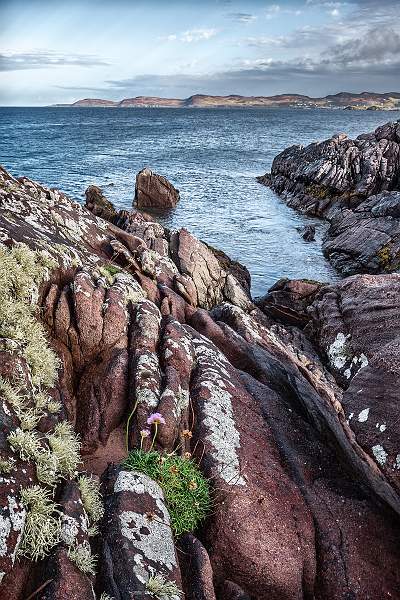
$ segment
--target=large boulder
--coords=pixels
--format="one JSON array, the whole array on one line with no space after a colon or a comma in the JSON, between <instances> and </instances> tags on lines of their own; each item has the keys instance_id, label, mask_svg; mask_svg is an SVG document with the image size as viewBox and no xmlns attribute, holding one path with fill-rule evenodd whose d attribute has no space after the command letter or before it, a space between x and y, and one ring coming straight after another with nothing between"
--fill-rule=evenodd
<instances>
[{"instance_id":1,"label":"large boulder","mask_svg":"<svg viewBox=\"0 0 400 600\"><path fill-rule=\"evenodd\" d=\"M326 141L314 143L306 147L294 146L286 149L274 159L270 173L258 178L259 182L270 187L285 199L290 206L306 214L327 218L332 223L323 242L323 251L335 268L343 274L392 272L398 270L400 263L400 201L399 197L400 181L400 123L389 123L368 134L364 134L353 140L342 134L336 135Z\"/></svg>"},{"instance_id":2,"label":"large boulder","mask_svg":"<svg viewBox=\"0 0 400 600\"><path fill-rule=\"evenodd\" d=\"M178 190L164 177L153 172L149 169L145 168L137 174L136 179L134 203L139 208L146 208L165 209L174 208L180 199Z\"/></svg>"}]
</instances>

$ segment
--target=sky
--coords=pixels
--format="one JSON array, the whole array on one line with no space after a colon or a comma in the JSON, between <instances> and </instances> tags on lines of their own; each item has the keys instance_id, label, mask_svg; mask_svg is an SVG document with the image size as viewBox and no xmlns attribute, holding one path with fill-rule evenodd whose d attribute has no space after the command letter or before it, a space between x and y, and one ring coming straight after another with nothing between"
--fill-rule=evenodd
<instances>
[{"instance_id":1,"label":"sky","mask_svg":"<svg viewBox=\"0 0 400 600\"><path fill-rule=\"evenodd\" d=\"M300 93L316 97L343 91L400 91L400 0L284 0L273 2L253 0L113 0L0 0L0 105L30 106L72 102L86 97L118 100L139 95L184 98L197 93L220 95L271 95L285 93Z\"/></svg>"}]
</instances>

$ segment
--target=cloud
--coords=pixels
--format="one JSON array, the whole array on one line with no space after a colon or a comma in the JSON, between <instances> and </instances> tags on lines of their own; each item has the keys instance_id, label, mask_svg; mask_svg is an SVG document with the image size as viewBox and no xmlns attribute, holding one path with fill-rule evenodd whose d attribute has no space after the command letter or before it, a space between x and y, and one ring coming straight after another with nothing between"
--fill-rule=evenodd
<instances>
[{"instance_id":1,"label":"cloud","mask_svg":"<svg viewBox=\"0 0 400 600\"><path fill-rule=\"evenodd\" d=\"M0 71L11 71L36 69L52 67L69 66L87 67L108 65L108 63L94 56L89 55L71 54L61 54L45 51L19 52L5 51L0 54Z\"/></svg>"},{"instance_id":2,"label":"cloud","mask_svg":"<svg viewBox=\"0 0 400 600\"><path fill-rule=\"evenodd\" d=\"M350 40L344 43L339 44L327 50L325 54L330 57L329 61L338 63L341 65L349 65L357 63L367 64L374 63L385 60L389 60L393 57L398 60L400 59L400 34L391 27L386 27L382 28L371 28L364 37Z\"/></svg>"},{"instance_id":3,"label":"cloud","mask_svg":"<svg viewBox=\"0 0 400 600\"><path fill-rule=\"evenodd\" d=\"M297 16L301 15L303 11L297 8L285 8L278 4L273 4L265 10L265 17L268 19L272 19L279 16L284 15L293 15Z\"/></svg>"},{"instance_id":4,"label":"cloud","mask_svg":"<svg viewBox=\"0 0 400 600\"><path fill-rule=\"evenodd\" d=\"M257 20L257 16L249 13L237 12L235 13L230 13L229 12L228 17L235 21L248 24Z\"/></svg>"},{"instance_id":5,"label":"cloud","mask_svg":"<svg viewBox=\"0 0 400 600\"><path fill-rule=\"evenodd\" d=\"M398 91L398 81L400 81L400 34L391 28L377 31L374 27L355 38L338 43L334 43L328 48L308 57L304 52L294 58L282 59L274 59L269 57L241 60L230 68L209 74L142 75L128 79L107 81L108 91L126 96L144 94L153 95L178 95L183 98L194 93L223 94L235 93L268 95L278 93L296 92L319 96L348 89L355 91ZM291 41L279 36L274 43L288 45ZM268 38L264 38L265 48L272 41ZM313 36L317 34L313 31L306 33ZM260 48L264 45L258 40Z\"/></svg>"},{"instance_id":6,"label":"cloud","mask_svg":"<svg viewBox=\"0 0 400 600\"><path fill-rule=\"evenodd\" d=\"M208 40L217 35L218 31L216 28L209 28L207 29L194 29L188 30L178 34L171 34L163 38L168 41L179 41L185 43L199 42L200 41Z\"/></svg>"}]
</instances>

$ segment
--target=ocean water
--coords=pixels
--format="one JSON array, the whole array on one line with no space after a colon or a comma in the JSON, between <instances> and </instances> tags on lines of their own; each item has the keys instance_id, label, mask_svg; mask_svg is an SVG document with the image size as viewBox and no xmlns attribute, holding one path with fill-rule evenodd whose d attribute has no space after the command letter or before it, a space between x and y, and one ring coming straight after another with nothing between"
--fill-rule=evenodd
<instances>
[{"instance_id":1,"label":"ocean water","mask_svg":"<svg viewBox=\"0 0 400 600\"><path fill-rule=\"evenodd\" d=\"M291 144L306 144L342 132L355 137L397 117L399 113L293 109L196 109L0 108L0 163L16 176L25 175L46 185L59 188L78 201L83 202L85 188L91 184L99 185L110 200L119 208L131 208L136 173L146 166L167 177L181 192L181 199L176 209L156 217L161 222L171 228L185 227L201 239L221 249L247 266L252 273L252 295L262 295L280 277L316 279L322 281L330 281L339 277L321 254L321 238L326 228L326 223L302 216L286 206L273 192L256 182L255 177L268 171L275 155ZM317 242L307 244L296 229L307 223L317 223Z\"/></svg>"}]
</instances>

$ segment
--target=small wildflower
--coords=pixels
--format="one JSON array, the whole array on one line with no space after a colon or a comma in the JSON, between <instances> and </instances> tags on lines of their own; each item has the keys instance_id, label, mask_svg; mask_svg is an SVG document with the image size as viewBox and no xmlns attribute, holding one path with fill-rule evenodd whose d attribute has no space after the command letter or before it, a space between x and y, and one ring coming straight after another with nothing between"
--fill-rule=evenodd
<instances>
[{"instance_id":1,"label":"small wildflower","mask_svg":"<svg viewBox=\"0 0 400 600\"><path fill-rule=\"evenodd\" d=\"M151 435L151 431L149 429L145 428L140 431L141 441L140 445L140 449L142 449L144 440L150 436Z\"/></svg>"},{"instance_id":2,"label":"small wildflower","mask_svg":"<svg viewBox=\"0 0 400 600\"><path fill-rule=\"evenodd\" d=\"M192 455L190 452L186 451L183 455L184 458L188 460L191 459Z\"/></svg>"},{"instance_id":3,"label":"small wildflower","mask_svg":"<svg viewBox=\"0 0 400 600\"><path fill-rule=\"evenodd\" d=\"M157 424L155 425L161 424L165 424L165 420L163 416L159 413L153 413L148 417L147 422L148 425Z\"/></svg>"},{"instance_id":4,"label":"small wildflower","mask_svg":"<svg viewBox=\"0 0 400 600\"><path fill-rule=\"evenodd\" d=\"M169 470L171 474L176 475L179 473L178 468L174 465L172 465Z\"/></svg>"},{"instance_id":5,"label":"small wildflower","mask_svg":"<svg viewBox=\"0 0 400 600\"><path fill-rule=\"evenodd\" d=\"M192 489L192 491L196 490L198 486L196 482L193 480L191 481L190 481L188 486L191 491Z\"/></svg>"},{"instance_id":6,"label":"small wildflower","mask_svg":"<svg viewBox=\"0 0 400 600\"><path fill-rule=\"evenodd\" d=\"M184 438L189 438L189 439L193 437L193 435L191 431L186 429L181 432L181 437Z\"/></svg>"}]
</instances>

